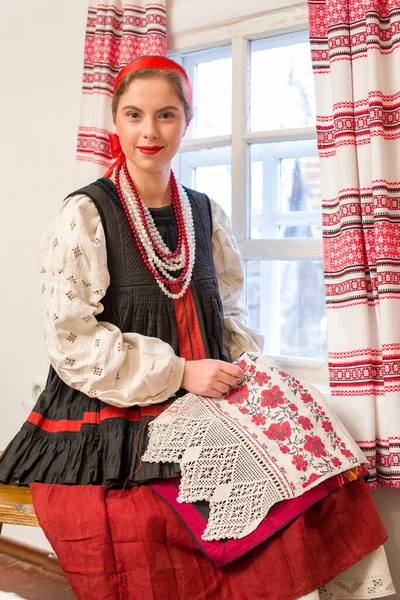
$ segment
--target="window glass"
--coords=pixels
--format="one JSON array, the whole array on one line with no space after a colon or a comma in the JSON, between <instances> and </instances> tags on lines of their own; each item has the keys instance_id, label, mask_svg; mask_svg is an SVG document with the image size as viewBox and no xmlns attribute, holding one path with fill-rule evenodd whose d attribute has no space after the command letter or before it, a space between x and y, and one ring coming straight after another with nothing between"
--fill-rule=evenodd
<instances>
[{"instance_id":1,"label":"window glass","mask_svg":"<svg viewBox=\"0 0 400 600\"><path fill-rule=\"evenodd\" d=\"M181 152L175 160L173 165L176 172L181 183L186 186L204 193L217 202L230 217L231 215L231 198L232 194L231 190L232 186L231 179L231 150L229 146L224 148L216 148L187 152Z\"/></svg>"},{"instance_id":2,"label":"window glass","mask_svg":"<svg viewBox=\"0 0 400 600\"><path fill-rule=\"evenodd\" d=\"M224 165L220 165L200 167L196 167L195 182L196 189L205 193L219 204L230 218L231 214L231 164L226 164Z\"/></svg>"},{"instance_id":3,"label":"window glass","mask_svg":"<svg viewBox=\"0 0 400 600\"><path fill-rule=\"evenodd\" d=\"M197 64L195 75L195 88L194 107L195 113L193 137L207 137L230 134L231 130L232 106L232 72L231 57L228 57Z\"/></svg>"},{"instance_id":4,"label":"window glass","mask_svg":"<svg viewBox=\"0 0 400 600\"><path fill-rule=\"evenodd\" d=\"M251 184L250 188L251 198L251 239L321 238L321 198L319 160L316 154L315 142L313 140L252 145L250 153L251 161Z\"/></svg>"},{"instance_id":5,"label":"window glass","mask_svg":"<svg viewBox=\"0 0 400 600\"><path fill-rule=\"evenodd\" d=\"M305 261L293 260L289 261L247 260L246 265L246 292L250 326L263 332L265 336L264 353L272 355L323 360L327 360L326 337L326 309L325 305L322 261L304 260Z\"/></svg>"},{"instance_id":6,"label":"window glass","mask_svg":"<svg viewBox=\"0 0 400 600\"><path fill-rule=\"evenodd\" d=\"M251 65L250 84L251 106L251 131L286 129L315 126L315 100L309 41L285 44L284 35L279 38L273 38L252 42L251 49Z\"/></svg>"}]
</instances>

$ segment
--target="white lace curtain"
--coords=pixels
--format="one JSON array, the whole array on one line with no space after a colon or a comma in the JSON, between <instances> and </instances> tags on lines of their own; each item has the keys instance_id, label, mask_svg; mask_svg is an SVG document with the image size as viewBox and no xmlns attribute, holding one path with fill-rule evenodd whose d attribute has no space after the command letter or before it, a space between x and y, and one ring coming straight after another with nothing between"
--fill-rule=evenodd
<instances>
[{"instance_id":1,"label":"white lace curtain","mask_svg":"<svg viewBox=\"0 0 400 600\"><path fill-rule=\"evenodd\" d=\"M317 135L321 167L324 253L326 295L328 314L328 343L330 380L334 406L339 416L357 441L369 460L372 486L400 487L400 34L400 4L392 0L308 0L310 35L317 104Z\"/></svg>"},{"instance_id":2,"label":"white lace curtain","mask_svg":"<svg viewBox=\"0 0 400 600\"><path fill-rule=\"evenodd\" d=\"M77 165L76 182L77 186L85 185L102 176L112 161L108 137L108 133L113 131L111 108L112 89L115 76L122 67L138 56L146 54L164 55L166 51L166 9L164 0L153 3L142 0L137 0L134 5L121 0L108 0L101 2L89 1L85 45L83 74L82 105L77 147Z\"/></svg>"}]
</instances>

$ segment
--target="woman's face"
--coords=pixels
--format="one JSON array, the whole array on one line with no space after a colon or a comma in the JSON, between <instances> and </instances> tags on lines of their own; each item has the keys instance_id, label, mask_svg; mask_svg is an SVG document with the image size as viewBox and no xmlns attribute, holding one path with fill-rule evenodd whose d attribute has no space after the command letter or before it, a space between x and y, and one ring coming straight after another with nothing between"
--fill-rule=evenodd
<instances>
[{"instance_id":1,"label":"woman's face","mask_svg":"<svg viewBox=\"0 0 400 600\"><path fill-rule=\"evenodd\" d=\"M115 119L116 132L120 138L120 142L128 163L136 169L156 173L170 167L171 161L177 152L187 127L186 122L184 107L171 85L166 80L155 78L134 80L120 98Z\"/></svg>"}]
</instances>

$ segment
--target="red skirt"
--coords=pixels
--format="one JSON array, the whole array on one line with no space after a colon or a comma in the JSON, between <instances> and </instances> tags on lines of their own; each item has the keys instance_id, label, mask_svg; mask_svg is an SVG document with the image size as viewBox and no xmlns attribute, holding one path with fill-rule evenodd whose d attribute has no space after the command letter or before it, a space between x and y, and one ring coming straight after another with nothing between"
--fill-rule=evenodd
<instances>
[{"instance_id":1,"label":"red skirt","mask_svg":"<svg viewBox=\"0 0 400 600\"><path fill-rule=\"evenodd\" d=\"M273 537L232 564L222 569L215 568L202 553L173 510L145 485L125 490L112 490L99 486L68 486L35 483L31 485L35 509L41 526L49 540L76 595L80 600L291 600L317 589L384 543L388 538L367 486L362 479L344 487L322 500Z\"/></svg>"}]
</instances>

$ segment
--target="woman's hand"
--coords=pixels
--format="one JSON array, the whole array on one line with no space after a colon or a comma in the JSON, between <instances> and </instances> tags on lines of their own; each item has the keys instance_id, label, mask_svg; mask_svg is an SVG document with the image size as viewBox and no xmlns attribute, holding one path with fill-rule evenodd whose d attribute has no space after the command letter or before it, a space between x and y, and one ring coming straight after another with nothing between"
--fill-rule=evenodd
<instances>
[{"instance_id":1,"label":"woman's hand","mask_svg":"<svg viewBox=\"0 0 400 600\"><path fill-rule=\"evenodd\" d=\"M239 384L244 376L243 370L237 366L223 361L210 359L204 359L204 360L186 361L183 379L182 380L182 387L189 392L198 395L213 397L220 397L228 392Z\"/></svg>"}]
</instances>

